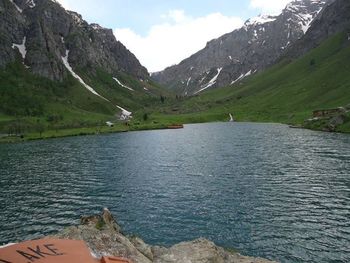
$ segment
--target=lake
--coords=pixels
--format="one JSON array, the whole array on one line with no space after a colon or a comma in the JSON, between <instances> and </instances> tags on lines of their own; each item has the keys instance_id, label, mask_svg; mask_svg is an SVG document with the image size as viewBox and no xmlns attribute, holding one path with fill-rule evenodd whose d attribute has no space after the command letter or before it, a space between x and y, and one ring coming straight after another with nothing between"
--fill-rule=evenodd
<instances>
[{"instance_id":1,"label":"lake","mask_svg":"<svg viewBox=\"0 0 350 263\"><path fill-rule=\"evenodd\" d=\"M299 129L291 129L284 125L243 123L213 123L209 124L186 125L184 129L133 132L105 135L76 137L0 145L0 244L37 237L56 232L69 225L78 224L81 215L99 213L105 206L111 210L126 233L139 235L148 243L168 246L182 241L205 237L227 248L236 248L244 254L278 260L282 262L350 262L350 135L317 132Z\"/></svg>"}]
</instances>

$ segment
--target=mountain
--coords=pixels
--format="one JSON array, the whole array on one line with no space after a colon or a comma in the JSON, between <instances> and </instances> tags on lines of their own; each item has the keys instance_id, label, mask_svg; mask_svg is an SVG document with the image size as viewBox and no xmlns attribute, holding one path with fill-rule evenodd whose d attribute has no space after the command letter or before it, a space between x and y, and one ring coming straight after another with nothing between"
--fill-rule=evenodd
<instances>
[{"instance_id":1,"label":"mountain","mask_svg":"<svg viewBox=\"0 0 350 263\"><path fill-rule=\"evenodd\" d=\"M307 127L326 130L350 132L350 4L349 0L337 0L327 6L302 38L290 46L279 62L269 68L246 78L239 83L220 88L209 90L179 102L176 108L180 116L190 117L199 114L203 120L229 120L229 112L233 115L235 120L244 121L275 122L297 124L302 125L306 119L312 118L314 111L333 109L328 112L338 112L335 116L330 115L323 118L315 118L315 122L307 123ZM340 107L340 110L333 110Z\"/></svg>"},{"instance_id":2,"label":"mountain","mask_svg":"<svg viewBox=\"0 0 350 263\"><path fill-rule=\"evenodd\" d=\"M332 2L332 0L325 1L313 0L295 0L286 6L286 7L279 16L260 16L246 21L243 27L207 43L206 47L190 57L184 60L179 64L168 68L161 72L152 74L152 78L167 87L174 90L178 93L184 95L196 94L206 89L225 86L236 82L247 76L260 71L275 63L288 47L302 37L308 29L312 22L317 16L326 4Z\"/></svg>"},{"instance_id":3,"label":"mountain","mask_svg":"<svg viewBox=\"0 0 350 263\"><path fill-rule=\"evenodd\" d=\"M314 48L318 46L325 40L331 36L337 33L345 31L349 33L349 40L350 38L350 1L342 0L338 0L330 3L324 10L321 15L318 16L311 25L309 30L306 35L296 42L288 49L284 55L284 57L295 58L299 57L305 54Z\"/></svg>"},{"instance_id":4,"label":"mountain","mask_svg":"<svg viewBox=\"0 0 350 263\"><path fill-rule=\"evenodd\" d=\"M48 0L0 0L1 21L0 26L1 41L0 50L0 66L4 66L16 60L18 54L18 50L14 48L14 44L22 47L23 52L20 51L23 59L23 63L29 68L32 73L54 80L63 80L66 76L68 72L62 62L62 57L66 56L66 50L69 50L69 62L72 68L87 68L93 71L95 67L100 67L104 69L109 73L125 72L139 78L144 78L148 77L148 72L139 62L135 56L130 52L119 42L115 38L111 29L105 29L96 24L88 24L79 14L63 9L59 4L54 1Z\"/></svg>"},{"instance_id":5,"label":"mountain","mask_svg":"<svg viewBox=\"0 0 350 263\"><path fill-rule=\"evenodd\" d=\"M5 116L28 117L37 117L45 120L57 115L66 120L65 126L76 126L81 123L111 119L117 112L121 119L130 117L131 112L141 110L159 100L159 96L165 92L156 84L151 81L147 69L141 65L137 58L121 43L117 41L111 29L107 29L95 24L89 24L77 13L66 10L57 2L53 0L0 0L0 133L2 115L7 120L12 118Z\"/></svg>"}]
</instances>

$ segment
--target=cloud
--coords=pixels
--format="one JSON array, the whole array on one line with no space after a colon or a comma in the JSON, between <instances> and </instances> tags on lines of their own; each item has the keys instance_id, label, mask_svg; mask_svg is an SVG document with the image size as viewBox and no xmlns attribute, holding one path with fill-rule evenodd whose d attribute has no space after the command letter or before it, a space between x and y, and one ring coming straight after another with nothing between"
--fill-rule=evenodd
<instances>
[{"instance_id":1,"label":"cloud","mask_svg":"<svg viewBox=\"0 0 350 263\"><path fill-rule=\"evenodd\" d=\"M238 28L243 25L243 21L237 17L231 17L225 16L220 13L213 13L202 17L194 18L186 15L183 10L172 10L161 16L164 21L157 25L152 26L145 37L135 33L131 28L118 28L114 30L116 38L120 41L131 51L135 54L143 65L145 65L150 72L160 71L166 67L175 64L188 57L194 53L205 47L206 42Z\"/></svg>"},{"instance_id":2,"label":"cloud","mask_svg":"<svg viewBox=\"0 0 350 263\"><path fill-rule=\"evenodd\" d=\"M169 19L168 18L173 20L177 23L179 23L183 22L187 20L184 10L171 10L166 14L161 15L161 18L165 19Z\"/></svg>"},{"instance_id":3,"label":"cloud","mask_svg":"<svg viewBox=\"0 0 350 263\"><path fill-rule=\"evenodd\" d=\"M288 3L292 1L293 0L250 0L250 7L254 8L259 9L265 14L276 14L280 12Z\"/></svg>"},{"instance_id":4,"label":"cloud","mask_svg":"<svg viewBox=\"0 0 350 263\"><path fill-rule=\"evenodd\" d=\"M71 8L69 4L69 1L67 0L55 0L58 2L62 5L65 9L70 10Z\"/></svg>"}]
</instances>

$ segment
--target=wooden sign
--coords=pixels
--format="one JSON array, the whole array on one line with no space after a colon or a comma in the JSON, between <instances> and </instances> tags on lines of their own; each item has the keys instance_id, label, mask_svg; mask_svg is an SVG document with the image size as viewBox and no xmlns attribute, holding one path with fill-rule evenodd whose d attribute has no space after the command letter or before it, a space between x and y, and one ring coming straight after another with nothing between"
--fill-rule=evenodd
<instances>
[{"instance_id":1,"label":"wooden sign","mask_svg":"<svg viewBox=\"0 0 350 263\"><path fill-rule=\"evenodd\" d=\"M0 248L0 263L75 263L79 262L86 263L95 263L99 262L104 263L132 263L130 260L117 257L103 257L101 261L92 257L91 253L85 242L76 240L48 239L36 240L28 241Z\"/></svg>"}]
</instances>

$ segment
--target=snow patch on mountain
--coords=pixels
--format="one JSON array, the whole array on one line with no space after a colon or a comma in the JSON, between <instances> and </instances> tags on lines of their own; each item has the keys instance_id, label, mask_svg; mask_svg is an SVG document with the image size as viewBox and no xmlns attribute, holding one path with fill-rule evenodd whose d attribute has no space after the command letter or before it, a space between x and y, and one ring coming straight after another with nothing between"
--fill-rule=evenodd
<instances>
[{"instance_id":1,"label":"snow patch on mountain","mask_svg":"<svg viewBox=\"0 0 350 263\"><path fill-rule=\"evenodd\" d=\"M26 3L26 5L30 7L30 8L34 8L36 5L35 1L33 0L27 0Z\"/></svg>"},{"instance_id":2,"label":"snow patch on mountain","mask_svg":"<svg viewBox=\"0 0 350 263\"><path fill-rule=\"evenodd\" d=\"M122 87L127 89L131 91L133 91L135 90L123 84L115 77L112 78Z\"/></svg>"},{"instance_id":3,"label":"snow patch on mountain","mask_svg":"<svg viewBox=\"0 0 350 263\"><path fill-rule=\"evenodd\" d=\"M122 112L120 118L120 120L127 120L131 118L132 118L132 112L131 112L120 106L116 105L116 107L120 109Z\"/></svg>"},{"instance_id":4,"label":"snow patch on mountain","mask_svg":"<svg viewBox=\"0 0 350 263\"><path fill-rule=\"evenodd\" d=\"M23 44L17 44L13 43L12 46L13 49L17 48L19 51L23 59L24 60L25 60L26 54L27 52L25 44L26 44L26 37L24 37L22 43Z\"/></svg>"},{"instance_id":5,"label":"snow patch on mountain","mask_svg":"<svg viewBox=\"0 0 350 263\"><path fill-rule=\"evenodd\" d=\"M206 76L204 75L199 82L199 84L203 84L201 83L205 80Z\"/></svg>"},{"instance_id":6,"label":"snow patch on mountain","mask_svg":"<svg viewBox=\"0 0 350 263\"><path fill-rule=\"evenodd\" d=\"M288 41L285 46L281 47L281 49L285 49L290 45L290 41Z\"/></svg>"},{"instance_id":7,"label":"snow patch on mountain","mask_svg":"<svg viewBox=\"0 0 350 263\"><path fill-rule=\"evenodd\" d=\"M247 73L243 74L243 73L235 80L231 82L231 86L232 85L248 76L252 74L252 70L248 71ZM254 72L256 72L255 70Z\"/></svg>"},{"instance_id":8,"label":"snow patch on mountain","mask_svg":"<svg viewBox=\"0 0 350 263\"><path fill-rule=\"evenodd\" d=\"M320 7L319 9L314 11L315 12L308 12L304 1L300 0L295 0L287 5L285 12L289 12L293 13L297 20L300 27L304 34L307 32L316 16L321 12L325 3L325 1L314 0L310 0L310 2L314 5L319 5Z\"/></svg>"},{"instance_id":9,"label":"snow patch on mountain","mask_svg":"<svg viewBox=\"0 0 350 263\"><path fill-rule=\"evenodd\" d=\"M202 88L198 91L194 93L197 94L207 89L215 84L217 79L221 72L223 68L219 68L217 70L217 74Z\"/></svg>"},{"instance_id":10,"label":"snow patch on mountain","mask_svg":"<svg viewBox=\"0 0 350 263\"><path fill-rule=\"evenodd\" d=\"M22 13L24 11L20 8L19 8L17 4L12 0L10 0L10 1L15 7L18 11L18 12Z\"/></svg>"},{"instance_id":11,"label":"snow patch on mountain","mask_svg":"<svg viewBox=\"0 0 350 263\"><path fill-rule=\"evenodd\" d=\"M260 15L260 16L255 17L247 20L244 25L244 27L246 27L256 25L261 25L266 23L275 21L277 18L277 16L264 15Z\"/></svg>"},{"instance_id":12,"label":"snow patch on mountain","mask_svg":"<svg viewBox=\"0 0 350 263\"><path fill-rule=\"evenodd\" d=\"M187 81L187 87L188 87L191 80L191 77L189 77L189 79Z\"/></svg>"},{"instance_id":13,"label":"snow patch on mountain","mask_svg":"<svg viewBox=\"0 0 350 263\"><path fill-rule=\"evenodd\" d=\"M75 78L88 90L95 95L98 96L103 99L107 101L109 101L109 100L105 98L96 92L93 88L86 84L80 76L74 72L68 61L69 51L70 50L66 50L66 54L62 59L64 65L67 69L72 75Z\"/></svg>"},{"instance_id":14,"label":"snow patch on mountain","mask_svg":"<svg viewBox=\"0 0 350 263\"><path fill-rule=\"evenodd\" d=\"M301 21L299 23L301 27L301 28L304 33L305 34L309 28L313 20L314 16L310 14L301 14L299 15L301 19Z\"/></svg>"}]
</instances>

